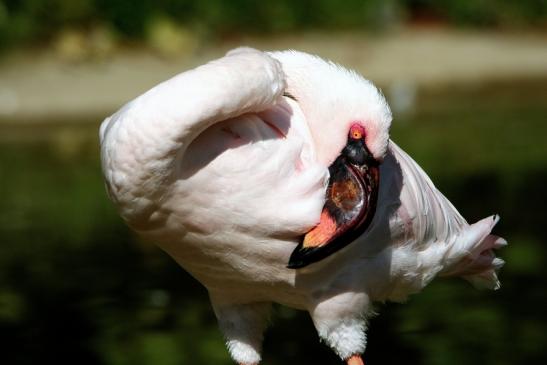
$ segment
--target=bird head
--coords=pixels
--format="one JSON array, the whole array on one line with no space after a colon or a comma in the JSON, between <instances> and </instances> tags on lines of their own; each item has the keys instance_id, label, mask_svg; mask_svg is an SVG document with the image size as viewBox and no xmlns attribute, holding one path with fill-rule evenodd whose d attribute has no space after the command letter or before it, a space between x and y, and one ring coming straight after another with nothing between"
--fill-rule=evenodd
<instances>
[{"instance_id":1,"label":"bird head","mask_svg":"<svg viewBox=\"0 0 547 365\"><path fill-rule=\"evenodd\" d=\"M326 194L326 199L319 224L306 234L291 256L288 267L299 268L322 259L344 247L364 233L370 224L375 212L379 186L379 166L386 155L389 142L389 130L392 118L390 109L383 95L373 84L356 73L334 63L326 61L316 56L294 51L283 51L270 54L281 63L286 77L287 85L286 95L297 103L307 121L313 139L318 160L329 167L330 178Z\"/></svg>"},{"instance_id":2,"label":"bird head","mask_svg":"<svg viewBox=\"0 0 547 365\"><path fill-rule=\"evenodd\" d=\"M282 51L269 54L280 62L286 76L287 86L286 93L295 99L305 116L316 146L317 158L328 166L336 159L348 142L348 134L353 126L360 126L362 138L368 150L376 161L381 163L386 155L389 138L389 130L392 118L390 109L383 95L372 83L353 71L345 68L337 64L306 53L295 51Z\"/></svg>"}]
</instances>

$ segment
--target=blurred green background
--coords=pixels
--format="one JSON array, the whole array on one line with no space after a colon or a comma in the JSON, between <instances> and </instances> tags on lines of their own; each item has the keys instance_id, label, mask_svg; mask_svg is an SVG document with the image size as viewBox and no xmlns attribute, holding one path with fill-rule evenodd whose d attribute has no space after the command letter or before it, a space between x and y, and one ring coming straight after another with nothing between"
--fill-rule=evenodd
<instances>
[{"instance_id":1,"label":"blurred green background","mask_svg":"<svg viewBox=\"0 0 547 365\"><path fill-rule=\"evenodd\" d=\"M503 219L494 230L511 244L499 253L508 262L501 272L502 289L495 292L477 291L461 280L437 280L405 304L379 304L380 315L371 320L366 358L367 364L547 364L547 318L545 205L547 198L547 1L448 0L297 1L85 0L0 0L0 304L0 362L4 364L66 363L101 364L231 364L204 289L159 249L138 239L123 223L106 197L99 166L98 129L100 121L124 103L164 79L244 43L264 49L298 48L319 54L355 68L382 87L394 110L392 138L422 165L439 188L470 222L498 212ZM307 314L279 306L264 342L264 364L337 364L339 359L319 341Z\"/></svg>"}]
</instances>

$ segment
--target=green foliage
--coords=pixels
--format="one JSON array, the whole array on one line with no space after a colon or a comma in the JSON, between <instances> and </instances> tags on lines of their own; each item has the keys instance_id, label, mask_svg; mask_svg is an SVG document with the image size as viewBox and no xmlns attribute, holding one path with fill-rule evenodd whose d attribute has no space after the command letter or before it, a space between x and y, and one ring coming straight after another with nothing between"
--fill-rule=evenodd
<instances>
[{"instance_id":1,"label":"green foliage","mask_svg":"<svg viewBox=\"0 0 547 365\"><path fill-rule=\"evenodd\" d=\"M206 37L220 38L234 34L290 32L312 29L362 29L381 28L416 18L425 13L449 23L477 26L545 26L547 21L547 0L512 1L490 0L448 0L444 1L426 0L349 0L345 1L331 0L283 0L269 1L247 0L139 0L0 0L0 49L12 46L48 40L64 30L74 28L83 30L100 24L114 30L123 40L141 40L145 37L148 24L157 16L168 17L186 28L190 28Z\"/></svg>"},{"instance_id":2,"label":"green foliage","mask_svg":"<svg viewBox=\"0 0 547 365\"><path fill-rule=\"evenodd\" d=\"M481 26L513 26L517 25L522 26L545 25L547 14L547 2L544 0L510 0L506 1L492 0L445 0L441 1L431 0L405 0L406 7L412 11L420 13L425 11L449 21L458 24Z\"/></svg>"}]
</instances>

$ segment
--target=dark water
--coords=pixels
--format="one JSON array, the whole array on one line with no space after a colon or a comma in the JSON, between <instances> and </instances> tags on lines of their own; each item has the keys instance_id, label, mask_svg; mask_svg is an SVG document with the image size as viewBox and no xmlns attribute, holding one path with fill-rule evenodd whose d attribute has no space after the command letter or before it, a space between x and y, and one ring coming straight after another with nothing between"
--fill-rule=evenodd
<instances>
[{"instance_id":1,"label":"dark water","mask_svg":"<svg viewBox=\"0 0 547 365\"><path fill-rule=\"evenodd\" d=\"M95 123L59 123L40 126L0 125L0 349L0 362L4 364L69 363L90 364L230 364L204 289L155 247L139 241L123 224L106 198L100 175ZM545 205L547 201L547 82L496 85L420 95L415 109L404 115L396 115L392 137L422 165L439 187L470 222L497 212L503 218L494 231L511 242L500 254L508 262L501 272L502 288L497 292L477 291L461 279L437 280L407 304L378 304L379 315L371 320L366 358L368 364L502 364L547 363L547 300L546 279L547 239ZM264 364L336 364L340 360L320 342L306 313L278 307L272 326L265 336Z\"/></svg>"}]
</instances>

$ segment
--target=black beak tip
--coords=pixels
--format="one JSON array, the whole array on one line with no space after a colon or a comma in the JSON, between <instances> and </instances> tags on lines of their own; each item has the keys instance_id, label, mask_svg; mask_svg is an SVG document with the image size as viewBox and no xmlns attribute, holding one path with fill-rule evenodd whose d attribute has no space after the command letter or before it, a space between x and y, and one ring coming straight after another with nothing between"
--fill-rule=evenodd
<instances>
[{"instance_id":1,"label":"black beak tip","mask_svg":"<svg viewBox=\"0 0 547 365\"><path fill-rule=\"evenodd\" d=\"M290 257L288 263L287 268L292 269L298 269L303 268L309 265L322 260L327 257L340 248L345 246L350 242L341 242L340 240L336 240L326 245L314 247L303 247L302 242L295 248Z\"/></svg>"},{"instance_id":2,"label":"black beak tip","mask_svg":"<svg viewBox=\"0 0 547 365\"><path fill-rule=\"evenodd\" d=\"M298 269L306 266L306 264L301 261L294 260L290 260L287 266L285 266L289 269Z\"/></svg>"},{"instance_id":3,"label":"black beak tip","mask_svg":"<svg viewBox=\"0 0 547 365\"><path fill-rule=\"evenodd\" d=\"M292 269L297 269L302 268L312 263L308 260L310 251L313 251L302 247L302 244L299 244L292 253L288 263L287 268Z\"/></svg>"}]
</instances>

